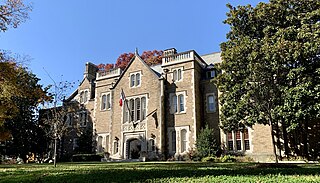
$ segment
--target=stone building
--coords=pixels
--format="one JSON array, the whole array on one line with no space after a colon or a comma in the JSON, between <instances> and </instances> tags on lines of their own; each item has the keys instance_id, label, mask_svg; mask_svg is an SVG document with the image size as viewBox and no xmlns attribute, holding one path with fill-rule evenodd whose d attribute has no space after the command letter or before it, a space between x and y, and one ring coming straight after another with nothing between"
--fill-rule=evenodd
<instances>
[{"instance_id":1,"label":"stone building","mask_svg":"<svg viewBox=\"0 0 320 183\"><path fill-rule=\"evenodd\" d=\"M212 80L217 74L214 66L221 62L220 53L215 53L199 56L194 50L177 53L175 48L164 50L162 64L152 66L148 66L137 52L125 70L117 69L106 72L98 72L98 67L91 63L86 63L84 77L77 90L71 95L67 101L78 101L85 110L80 111L82 123L89 118L92 123L96 152L109 152L111 157L115 159L137 159L141 157L152 159L182 155L195 147L196 138L201 129L207 124L211 128L215 129L216 138L225 150L241 152L258 160L272 157L272 145L269 126L257 125L251 128L247 128L225 134L219 127L219 112L218 91ZM77 140L69 140L75 143Z\"/></svg>"}]
</instances>

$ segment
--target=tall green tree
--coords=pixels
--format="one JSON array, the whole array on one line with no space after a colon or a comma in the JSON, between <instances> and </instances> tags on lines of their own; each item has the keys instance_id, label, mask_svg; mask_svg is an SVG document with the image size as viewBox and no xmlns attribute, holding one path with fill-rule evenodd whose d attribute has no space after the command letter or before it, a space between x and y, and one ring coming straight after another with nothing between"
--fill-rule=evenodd
<instances>
[{"instance_id":1,"label":"tall green tree","mask_svg":"<svg viewBox=\"0 0 320 183\"><path fill-rule=\"evenodd\" d=\"M256 124L267 124L271 126L271 135L273 139L275 156L276 154L276 144L280 145L279 136L279 128L282 127L283 135L286 136L288 130L297 128L302 126L307 127L308 121L319 117L319 74L320 36L319 32L320 28L320 1L308 0L270 0L270 3L259 3L255 8L250 5L234 7L227 4L230 10L224 23L229 24L231 29L227 36L227 41L221 44L222 56L223 61L221 67L225 71L218 78L219 89L223 92L221 96L221 112L222 127L228 131L236 129L242 124L249 126ZM289 153L288 142L288 138L285 136L284 141L286 153ZM274 136L278 136L278 141L275 140Z\"/></svg>"}]
</instances>

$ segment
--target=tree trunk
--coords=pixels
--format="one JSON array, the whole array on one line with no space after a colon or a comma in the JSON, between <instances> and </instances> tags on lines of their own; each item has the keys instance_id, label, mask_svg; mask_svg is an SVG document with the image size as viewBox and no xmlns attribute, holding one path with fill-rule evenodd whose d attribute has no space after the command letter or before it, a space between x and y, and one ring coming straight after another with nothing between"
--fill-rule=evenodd
<instances>
[{"instance_id":1,"label":"tree trunk","mask_svg":"<svg viewBox=\"0 0 320 183\"><path fill-rule=\"evenodd\" d=\"M269 120L270 124L271 134L273 146L273 150L275 157L275 162L278 163L278 157L276 151L276 145L275 141L273 128L273 124L271 120L272 119Z\"/></svg>"},{"instance_id":2,"label":"tree trunk","mask_svg":"<svg viewBox=\"0 0 320 183\"><path fill-rule=\"evenodd\" d=\"M308 131L308 120L306 120L304 124L303 135L303 145L304 143L303 149L303 153L304 157L308 159L309 161L309 153L308 142L309 144L308 139L308 134L309 136Z\"/></svg>"},{"instance_id":3,"label":"tree trunk","mask_svg":"<svg viewBox=\"0 0 320 183\"><path fill-rule=\"evenodd\" d=\"M276 127L276 131L277 141L277 145L279 153L279 159L282 160L281 149L282 149L281 144L280 137L281 139L280 134L279 122L277 120Z\"/></svg>"},{"instance_id":4,"label":"tree trunk","mask_svg":"<svg viewBox=\"0 0 320 183\"><path fill-rule=\"evenodd\" d=\"M285 122L282 122L283 139L284 141L284 148L285 154L287 159L289 159L289 152L290 154L289 150L290 152L289 148L288 135L287 129L285 128L287 128Z\"/></svg>"}]
</instances>

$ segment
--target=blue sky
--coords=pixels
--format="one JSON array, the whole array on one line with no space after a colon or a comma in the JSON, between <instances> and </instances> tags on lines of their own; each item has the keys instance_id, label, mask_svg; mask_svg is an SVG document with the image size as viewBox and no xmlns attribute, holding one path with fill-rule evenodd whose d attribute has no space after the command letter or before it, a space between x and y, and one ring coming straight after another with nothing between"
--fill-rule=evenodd
<instances>
[{"instance_id":1,"label":"blue sky","mask_svg":"<svg viewBox=\"0 0 320 183\"><path fill-rule=\"evenodd\" d=\"M219 44L226 40L225 36L230 28L222 23L228 10L225 6L228 2L235 6L248 4L255 5L260 1L266 2L266 0L166 0L158 1L142 0L33 0L33 10L30 14L30 19L16 29L11 29L4 33L0 33L0 48L24 55L29 55L32 59L27 65L41 80L42 85L47 85L53 83L43 68L48 72L55 81L75 81L82 80L85 63L89 61L96 64L103 63L114 63L120 54L127 52L134 52L136 46L141 54L143 50L162 50L174 47L179 51L196 50L200 55L213 52L220 51Z\"/></svg>"}]
</instances>

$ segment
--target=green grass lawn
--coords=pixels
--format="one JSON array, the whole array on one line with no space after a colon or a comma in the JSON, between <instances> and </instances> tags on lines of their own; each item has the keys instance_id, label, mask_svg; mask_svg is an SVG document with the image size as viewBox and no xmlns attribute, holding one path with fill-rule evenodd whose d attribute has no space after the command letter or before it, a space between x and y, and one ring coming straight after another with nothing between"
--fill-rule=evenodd
<instances>
[{"instance_id":1,"label":"green grass lawn","mask_svg":"<svg viewBox=\"0 0 320 183\"><path fill-rule=\"evenodd\" d=\"M136 162L134 163L59 163L55 169L52 164L35 164L13 165L0 165L0 182L63 182L320 182L320 165L312 164L280 164L277 166L274 164L238 163L205 163L149 162L144 163Z\"/></svg>"}]
</instances>

